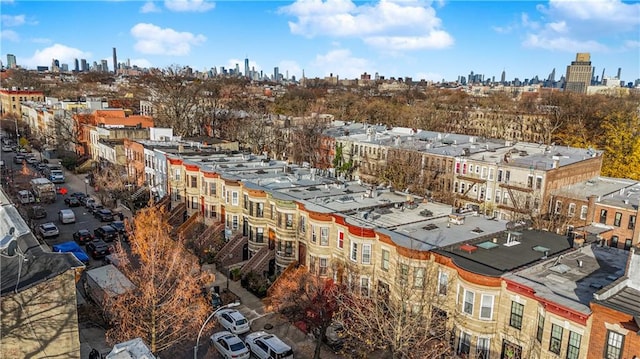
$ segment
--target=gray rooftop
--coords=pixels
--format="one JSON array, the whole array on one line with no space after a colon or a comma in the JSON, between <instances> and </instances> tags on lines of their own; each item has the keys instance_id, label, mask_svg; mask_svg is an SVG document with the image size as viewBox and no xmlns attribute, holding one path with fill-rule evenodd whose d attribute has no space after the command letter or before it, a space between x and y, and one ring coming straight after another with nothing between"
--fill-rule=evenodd
<instances>
[{"instance_id":1,"label":"gray rooftop","mask_svg":"<svg viewBox=\"0 0 640 359\"><path fill-rule=\"evenodd\" d=\"M16 209L9 201L4 191L0 191L0 237L7 240L11 237L9 229L14 228L14 235L17 245L14 255L9 251L5 250L0 258L0 279L1 283L0 294L4 295L13 292L19 292L59 275L72 268L85 267L72 253L53 253L42 247Z\"/></svg>"},{"instance_id":2,"label":"gray rooftop","mask_svg":"<svg viewBox=\"0 0 640 359\"><path fill-rule=\"evenodd\" d=\"M549 299L585 314L591 314L589 306L596 292L609 285L624 275L626 262L629 252L624 250L607 247L602 247L592 244L537 264L531 267L503 276L506 278L523 284L533 288L538 296Z\"/></svg>"},{"instance_id":3,"label":"gray rooftop","mask_svg":"<svg viewBox=\"0 0 640 359\"><path fill-rule=\"evenodd\" d=\"M637 209L640 201L640 182L630 179L603 177L600 176L558 189L554 193L575 198L585 198L590 195L598 196L596 201L602 203L622 208Z\"/></svg>"}]
</instances>

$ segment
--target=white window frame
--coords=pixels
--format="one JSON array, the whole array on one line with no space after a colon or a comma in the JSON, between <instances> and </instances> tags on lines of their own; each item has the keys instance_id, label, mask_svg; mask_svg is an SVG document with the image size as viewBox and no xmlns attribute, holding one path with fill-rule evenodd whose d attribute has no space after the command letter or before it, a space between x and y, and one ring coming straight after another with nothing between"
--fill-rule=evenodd
<instances>
[{"instance_id":1,"label":"white window frame","mask_svg":"<svg viewBox=\"0 0 640 359\"><path fill-rule=\"evenodd\" d=\"M312 243L317 243L317 236L316 225L311 224L311 239Z\"/></svg>"},{"instance_id":2,"label":"white window frame","mask_svg":"<svg viewBox=\"0 0 640 359\"><path fill-rule=\"evenodd\" d=\"M360 279L360 294L365 297L369 297L370 295L370 278L366 276L361 276Z\"/></svg>"},{"instance_id":3,"label":"white window frame","mask_svg":"<svg viewBox=\"0 0 640 359\"><path fill-rule=\"evenodd\" d=\"M232 199L231 204L235 206L237 206L239 203L239 195L238 191L232 191L231 194Z\"/></svg>"},{"instance_id":4,"label":"white window frame","mask_svg":"<svg viewBox=\"0 0 640 359\"><path fill-rule=\"evenodd\" d=\"M479 318L485 320L492 320L493 316L494 299L495 299L494 295L486 294L482 294L481 297L481 306L480 311ZM486 309L484 308L489 308L489 317L483 316L483 309ZM490 301L489 306L487 306L485 300L486 300Z\"/></svg>"},{"instance_id":5,"label":"white window frame","mask_svg":"<svg viewBox=\"0 0 640 359\"><path fill-rule=\"evenodd\" d=\"M357 243L352 241L350 244L350 254L349 254L351 261L356 262L357 262L358 257L357 255L358 249L358 245Z\"/></svg>"},{"instance_id":6,"label":"white window frame","mask_svg":"<svg viewBox=\"0 0 640 359\"><path fill-rule=\"evenodd\" d=\"M362 257L361 255L362 264L371 264L371 251L372 249L371 244L362 244Z\"/></svg>"},{"instance_id":7,"label":"white window frame","mask_svg":"<svg viewBox=\"0 0 640 359\"><path fill-rule=\"evenodd\" d=\"M581 220L585 220L587 219L588 211L588 206L586 205L582 205L581 207L580 218Z\"/></svg>"},{"instance_id":8,"label":"white window frame","mask_svg":"<svg viewBox=\"0 0 640 359\"><path fill-rule=\"evenodd\" d=\"M320 245L323 246L328 246L329 244L329 227L321 227L320 230Z\"/></svg>"},{"instance_id":9,"label":"white window frame","mask_svg":"<svg viewBox=\"0 0 640 359\"><path fill-rule=\"evenodd\" d=\"M469 315L473 316L474 308L475 296L475 292L472 291L467 289L464 289L463 293L462 302L462 312L468 315ZM470 312L467 311L466 307L466 303L470 303ZM467 294L470 294L471 300L470 302L467 301Z\"/></svg>"},{"instance_id":10,"label":"white window frame","mask_svg":"<svg viewBox=\"0 0 640 359\"><path fill-rule=\"evenodd\" d=\"M424 287L425 279L425 275L426 271L424 267L414 267L414 277L413 286L416 288L422 288Z\"/></svg>"},{"instance_id":11,"label":"white window frame","mask_svg":"<svg viewBox=\"0 0 640 359\"><path fill-rule=\"evenodd\" d=\"M382 249L381 258L381 266L382 270L387 271L389 271L390 265L390 251L385 249ZM385 252L387 256L385 260Z\"/></svg>"}]
</instances>

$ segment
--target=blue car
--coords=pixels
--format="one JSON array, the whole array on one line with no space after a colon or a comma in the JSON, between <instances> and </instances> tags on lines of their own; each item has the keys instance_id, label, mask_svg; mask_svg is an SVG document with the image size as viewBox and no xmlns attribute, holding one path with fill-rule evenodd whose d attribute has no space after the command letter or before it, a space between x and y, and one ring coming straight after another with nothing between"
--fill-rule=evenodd
<instances>
[{"instance_id":1,"label":"blue car","mask_svg":"<svg viewBox=\"0 0 640 359\"><path fill-rule=\"evenodd\" d=\"M89 258L85 251L74 241L70 241L51 246L54 252L60 252L73 253L77 259L86 264L90 263L89 262Z\"/></svg>"}]
</instances>

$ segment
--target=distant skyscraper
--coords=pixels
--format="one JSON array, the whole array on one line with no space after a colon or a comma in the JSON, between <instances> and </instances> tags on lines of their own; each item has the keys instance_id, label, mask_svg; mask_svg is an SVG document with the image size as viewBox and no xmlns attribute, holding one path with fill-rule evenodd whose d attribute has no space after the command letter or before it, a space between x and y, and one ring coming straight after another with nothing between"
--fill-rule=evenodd
<instances>
[{"instance_id":1,"label":"distant skyscraper","mask_svg":"<svg viewBox=\"0 0 640 359\"><path fill-rule=\"evenodd\" d=\"M52 59L51 70L52 72L56 72L59 71L60 65L59 60L55 59Z\"/></svg>"},{"instance_id":2,"label":"distant skyscraper","mask_svg":"<svg viewBox=\"0 0 640 359\"><path fill-rule=\"evenodd\" d=\"M79 67L79 60L76 58L75 57L74 64L74 70L75 72L79 72L80 68Z\"/></svg>"},{"instance_id":3,"label":"distant skyscraper","mask_svg":"<svg viewBox=\"0 0 640 359\"><path fill-rule=\"evenodd\" d=\"M240 74L240 68L238 62L237 64L236 62L235 67L234 75L239 76Z\"/></svg>"},{"instance_id":4,"label":"distant skyscraper","mask_svg":"<svg viewBox=\"0 0 640 359\"><path fill-rule=\"evenodd\" d=\"M272 79L276 82L279 82L279 76L280 78L279 69L278 67L274 67L274 79Z\"/></svg>"},{"instance_id":5,"label":"distant skyscraper","mask_svg":"<svg viewBox=\"0 0 640 359\"><path fill-rule=\"evenodd\" d=\"M69 70L68 64L61 64L61 71L64 72L68 72Z\"/></svg>"},{"instance_id":6,"label":"distant skyscraper","mask_svg":"<svg viewBox=\"0 0 640 359\"><path fill-rule=\"evenodd\" d=\"M601 77L600 78L601 83L603 81L604 81L605 72L605 68L603 68Z\"/></svg>"},{"instance_id":7,"label":"distant skyscraper","mask_svg":"<svg viewBox=\"0 0 640 359\"><path fill-rule=\"evenodd\" d=\"M104 72L109 72L108 63L106 59L102 59L104 60L101 60L101 71Z\"/></svg>"},{"instance_id":8,"label":"distant skyscraper","mask_svg":"<svg viewBox=\"0 0 640 359\"><path fill-rule=\"evenodd\" d=\"M587 89L591 82L593 69L591 65L590 57L590 53L577 53L576 60L571 62L571 65L567 66L566 76L565 91L569 91L581 93L586 93Z\"/></svg>"},{"instance_id":9,"label":"distant skyscraper","mask_svg":"<svg viewBox=\"0 0 640 359\"><path fill-rule=\"evenodd\" d=\"M249 59L247 58L245 58L244 63L244 75L245 77L250 79L251 77L249 71Z\"/></svg>"},{"instance_id":10,"label":"distant skyscraper","mask_svg":"<svg viewBox=\"0 0 640 359\"><path fill-rule=\"evenodd\" d=\"M112 48L113 66L114 74L117 74L118 66L117 58L116 49L115 47ZM107 69L103 69L106 71L107 71Z\"/></svg>"},{"instance_id":11,"label":"distant skyscraper","mask_svg":"<svg viewBox=\"0 0 640 359\"><path fill-rule=\"evenodd\" d=\"M86 60L87 59L81 59L80 64L81 62L81 71L83 71L84 72L89 70L89 66Z\"/></svg>"},{"instance_id":12,"label":"distant skyscraper","mask_svg":"<svg viewBox=\"0 0 640 359\"><path fill-rule=\"evenodd\" d=\"M619 66L617 73L617 79L620 80L621 78L621 70L622 70Z\"/></svg>"},{"instance_id":13,"label":"distant skyscraper","mask_svg":"<svg viewBox=\"0 0 640 359\"><path fill-rule=\"evenodd\" d=\"M506 78L506 73L504 69L501 74L501 83L504 84L505 84Z\"/></svg>"},{"instance_id":14,"label":"distant skyscraper","mask_svg":"<svg viewBox=\"0 0 640 359\"><path fill-rule=\"evenodd\" d=\"M15 55L11 54L7 54L7 68L12 69L17 67L17 63Z\"/></svg>"}]
</instances>

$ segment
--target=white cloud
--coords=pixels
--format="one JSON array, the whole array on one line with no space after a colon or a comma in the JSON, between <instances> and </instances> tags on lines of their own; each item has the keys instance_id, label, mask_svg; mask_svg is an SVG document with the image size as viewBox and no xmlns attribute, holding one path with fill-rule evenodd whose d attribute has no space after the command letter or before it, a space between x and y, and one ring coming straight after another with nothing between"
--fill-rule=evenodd
<instances>
[{"instance_id":1,"label":"white cloud","mask_svg":"<svg viewBox=\"0 0 640 359\"><path fill-rule=\"evenodd\" d=\"M34 43L47 44L51 43L52 41L51 39L45 38L32 38L30 41Z\"/></svg>"},{"instance_id":2,"label":"white cloud","mask_svg":"<svg viewBox=\"0 0 640 359\"><path fill-rule=\"evenodd\" d=\"M2 15L0 19L1 19L1 23L3 27L11 27L18 26L22 25L26 23L25 16L26 15L18 15L14 16L8 15Z\"/></svg>"},{"instance_id":3,"label":"white cloud","mask_svg":"<svg viewBox=\"0 0 640 359\"><path fill-rule=\"evenodd\" d=\"M147 54L177 56L184 56L189 54L192 46L196 46L200 45L206 41L206 37L201 34L195 35L189 32L179 32L170 28L161 28L155 25L147 23L138 23L130 31L132 35L136 40L134 47L139 53Z\"/></svg>"},{"instance_id":4,"label":"white cloud","mask_svg":"<svg viewBox=\"0 0 640 359\"><path fill-rule=\"evenodd\" d=\"M443 30L441 21L437 16L434 8L418 0L395 1L389 0L381 0L375 3L364 3L358 6L350 0L299 0L278 10L282 14L293 16L297 20L289 22L290 31L294 34L310 37L318 36L347 37L363 38L365 42L373 46L397 46L390 50L412 50L434 48L442 48L442 43L431 39L438 38L443 39L445 34L450 39L449 44L453 43L451 36Z\"/></svg>"},{"instance_id":5,"label":"white cloud","mask_svg":"<svg viewBox=\"0 0 640 359\"><path fill-rule=\"evenodd\" d=\"M148 1L144 3L144 5L140 8L140 12L143 13L149 13L160 12L161 10L157 7L153 1Z\"/></svg>"},{"instance_id":6,"label":"white cloud","mask_svg":"<svg viewBox=\"0 0 640 359\"><path fill-rule=\"evenodd\" d=\"M320 73L324 76L328 76L331 72L335 76L340 76L340 78L357 78L372 67L367 59L354 57L353 57L349 49L335 49L337 50L332 50L325 54L316 55L316 57L312 64L317 71L313 71L312 73Z\"/></svg>"},{"instance_id":7,"label":"white cloud","mask_svg":"<svg viewBox=\"0 0 640 359\"><path fill-rule=\"evenodd\" d=\"M640 41L632 40L627 40L626 42L625 40L624 46L627 48L632 49L636 48L640 48Z\"/></svg>"},{"instance_id":8,"label":"white cloud","mask_svg":"<svg viewBox=\"0 0 640 359\"><path fill-rule=\"evenodd\" d=\"M215 3L204 0L165 0L165 7L171 11L180 12L205 12L211 10L215 7Z\"/></svg>"},{"instance_id":9,"label":"white cloud","mask_svg":"<svg viewBox=\"0 0 640 359\"><path fill-rule=\"evenodd\" d=\"M523 14L521 24L526 33L523 46L574 52L577 51L607 51L614 48L620 47L631 38L637 40L637 35L640 31L640 3L629 4L618 0L590 0L586 1L564 0L550 0L547 5L540 5L536 7L539 17L539 22L529 20L529 14Z\"/></svg>"},{"instance_id":10,"label":"white cloud","mask_svg":"<svg viewBox=\"0 0 640 359\"><path fill-rule=\"evenodd\" d=\"M290 60L283 60L278 63L279 71L286 74L288 70L289 77L294 76L298 79L302 78L302 73L303 69L301 67L296 61Z\"/></svg>"},{"instance_id":11,"label":"white cloud","mask_svg":"<svg viewBox=\"0 0 640 359\"><path fill-rule=\"evenodd\" d=\"M0 33L0 39L9 41L14 42L18 42L20 39L18 33L12 30L1 30Z\"/></svg>"},{"instance_id":12,"label":"white cloud","mask_svg":"<svg viewBox=\"0 0 640 359\"><path fill-rule=\"evenodd\" d=\"M76 58L91 58L91 53L87 52L60 44L55 44L51 46L37 51L30 58L22 59L20 60L20 64L28 68L34 68L37 66L50 66L52 59L58 59L62 63L72 64Z\"/></svg>"}]
</instances>

